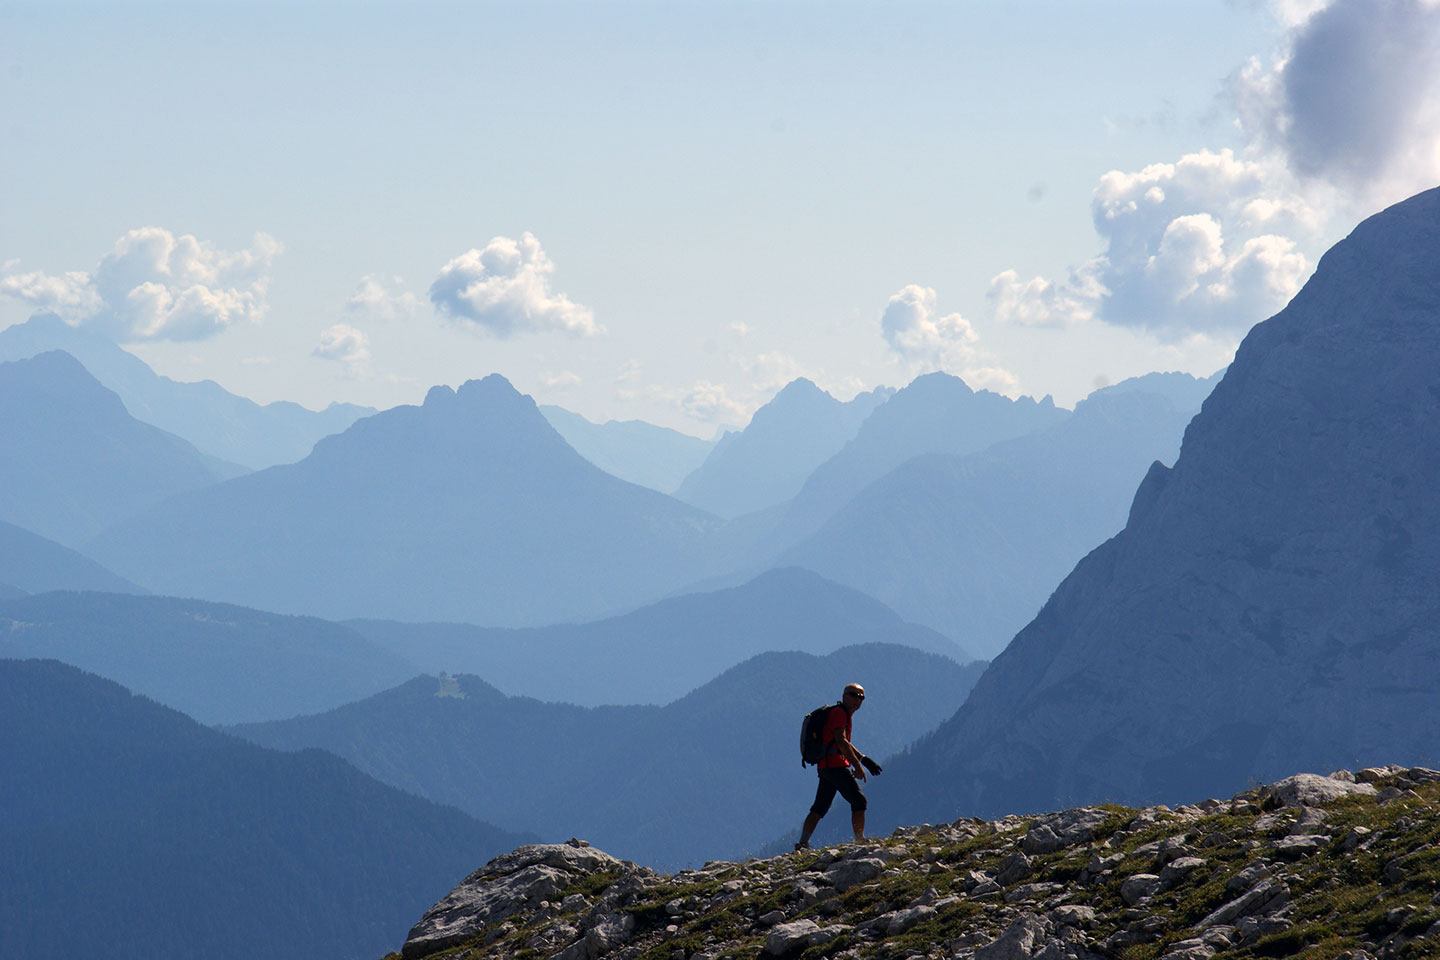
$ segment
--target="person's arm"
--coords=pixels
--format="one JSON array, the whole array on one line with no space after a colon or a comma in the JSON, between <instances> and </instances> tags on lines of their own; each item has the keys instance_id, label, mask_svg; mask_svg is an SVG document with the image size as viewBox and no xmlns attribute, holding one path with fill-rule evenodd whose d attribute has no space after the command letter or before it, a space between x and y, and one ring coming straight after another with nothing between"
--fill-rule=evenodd
<instances>
[{"instance_id":1,"label":"person's arm","mask_svg":"<svg viewBox=\"0 0 1440 960\"><path fill-rule=\"evenodd\" d=\"M843 727L836 732L834 739L834 744L839 751L850 763L858 778L862 781L866 779L865 769L862 763L862 756L848 740Z\"/></svg>"}]
</instances>

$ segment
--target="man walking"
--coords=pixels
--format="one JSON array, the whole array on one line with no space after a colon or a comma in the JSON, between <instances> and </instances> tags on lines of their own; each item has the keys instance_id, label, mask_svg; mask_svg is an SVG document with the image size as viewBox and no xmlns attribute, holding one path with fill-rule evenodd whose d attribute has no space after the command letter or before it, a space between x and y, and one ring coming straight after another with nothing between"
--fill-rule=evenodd
<instances>
[{"instance_id":1,"label":"man walking","mask_svg":"<svg viewBox=\"0 0 1440 960\"><path fill-rule=\"evenodd\" d=\"M865 769L878 776L882 771L881 766L857 750L851 742L852 716L863 704L866 692L858 683L845 686L840 703L835 706L827 717L822 734L824 753L817 765L819 780L815 800L803 824L801 837L794 847L797 851L809 848L809 840L815 828L828 811L837 791L850 804L855 843L864 840L865 813L867 801L857 781L866 779Z\"/></svg>"}]
</instances>

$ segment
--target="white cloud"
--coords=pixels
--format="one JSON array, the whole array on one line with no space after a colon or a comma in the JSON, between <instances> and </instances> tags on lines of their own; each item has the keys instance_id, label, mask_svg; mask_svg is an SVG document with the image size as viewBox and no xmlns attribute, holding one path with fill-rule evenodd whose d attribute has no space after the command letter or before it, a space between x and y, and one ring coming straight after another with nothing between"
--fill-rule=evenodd
<instances>
[{"instance_id":1,"label":"white cloud","mask_svg":"<svg viewBox=\"0 0 1440 960\"><path fill-rule=\"evenodd\" d=\"M354 293L346 301L343 308L346 315L363 320L392 321L415 315L421 302L416 295L403 289L390 289L386 284L372 276L367 275L360 280ZM404 283L398 277L391 282L398 288Z\"/></svg>"},{"instance_id":2,"label":"white cloud","mask_svg":"<svg viewBox=\"0 0 1440 960\"><path fill-rule=\"evenodd\" d=\"M543 372L538 375L539 382L545 387L555 389L561 389L579 384L583 381L580 376L568 370L557 373L551 372Z\"/></svg>"},{"instance_id":3,"label":"white cloud","mask_svg":"<svg viewBox=\"0 0 1440 960\"><path fill-rule=\"evenodd\" d=\"M749 386L752 391L763 394L772 394L799 377L808 377L815 381L815 376L811 374L791 355L776 351L748 357L738 356L733 358L735 363L743 370L749 380Z\"/></svg>"},{"instance_id":4,"label":"white cloud","mask_svg":"<svg viewBox=\"0 0 1440 960\"><path fill-rule=\"evenodd\" d=\"M1430 0L1337 0L1328 4L1308 4L1309 10L1292 10L1281 3L1280 16L1291 27L1283 53L1267 68L1254 58L1232 78L1231 90L1241 125L1258 150L1274 154L1298 177L1337 189L1344 200L1368 213L1440 182L1440 4Z\"/></svg>"},{"instance_id":5,"label":"white cloud","mask_svg":"<svg viewBox=\"0 0 1440 960\"><path fill-rule=\"evenodd\" d=\"M906 366L910 375L937 370L942 370L959 375L968 382L1004 383L1011 390L1018 381L1011 373L992 365L978 346L979 337L969 322L959 313L936 316L936 293L933 289L912 284L906 286L890 298L881 316L881 332L891 349Z\"/></svg>"},{"instance_id":6,"label":"white cloud","mask_svg":"<svg viewBox=\"0 0 1440 960\"><path fill-rule=\"evenodd\" d=\"M331 326L321 333L319 342L312 352L312 355L336 361L342 364L350 375L359 376L367 372L371 358L368 335L356 328L347 324L339 323Z\"/></svg>"},{"instance_id":7,"label":"white cloud","mask_svg":"<svg viewBox=\"0 0 1440 960\"><path fill-rule=\"evenodd\" d=\"M702 422L728 424L744 423L748 418L750 412L729 397L725 387L707 380L697 382L687 391L682 392L678 399L678 406L687 415Z\"/></svg>"},{"instance_id":8,"label":"white cloud","mask_svg":"<svg viewBox=\"0 0 1440 960\"><path fill-rule=\"evenodd\" d=\"M1100 255L1072 271L1069 280L1060 285L1038 277L1024 284L1012 269L993 278L987 295L997 319L1032 326L1070 326L1096 318L1111 324L1145 330L1168 344L1197 333L1234 338L1284 305L1307 277L1310 265L1290 235L1314 236L1324 220L1283 168L1269 162L1241 159L1225 150L1190 153L1176 162L1150 165L1138 172L1111 171L1102 177L1092 197L1092 220L1106 247Z\"/></svg>"},{"instance_id":9,"label":"white cloud","mask_svg":"<svg viewBox=\"0 0 1440 960\"><path fill-rule=\"evenodd\" d=\"M146 227L125 233L91 272L70 272L58 277L37 273L8 273L0 278L0 293L57 314L73 325L95 326L121 342L156 340L190 341L208 338L239 321L256 321L265 313L269 266L283 248L274 238L258 232L248 250L225 252L188 234L177 237L160 227Z\"/></svg>"},{"instance_id":10,"label":"white cloud","mask_svg":"<svg viewBox=\"0 0 1440 960\"><path fill-rule=\"evenodd\" d=\"M430 288L429 297L440 311L501 339L523 332L560 332L576 336L590 336L603 332L589 309L570 300L567 295L550 291L549 276L555 268L536 238L528 232L518 241L505 237L494 237L483 250L473 249L448 262Z\"/></svg>"}]
</instances>

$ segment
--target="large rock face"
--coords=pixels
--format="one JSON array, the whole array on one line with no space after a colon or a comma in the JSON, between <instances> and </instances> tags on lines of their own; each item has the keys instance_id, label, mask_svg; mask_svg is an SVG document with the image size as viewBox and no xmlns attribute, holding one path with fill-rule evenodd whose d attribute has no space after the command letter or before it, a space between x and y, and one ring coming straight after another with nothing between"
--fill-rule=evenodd
<instances>
[{"instance_id":1,"label":"large rock face","mask_svg":"<svg viewBox=\"0 0 1440 960\"><path fill-rule=\"evenodd\" d=\"M1369 219L1323 258L1314 277L1284 311L1254 329L1190 428L1173 470L1155 464L1136 494L1126 529L1084 559L985 675L959 713L892 767L911 817L1030 810L1094 800L1144 801L1221 793L1294 769L1361 765L1383 756L1404 761L1434 756L1440 713L1440 608L1435 589L1440 562L1440 190L1431 190Z\"/></svg>"}]
</instances>

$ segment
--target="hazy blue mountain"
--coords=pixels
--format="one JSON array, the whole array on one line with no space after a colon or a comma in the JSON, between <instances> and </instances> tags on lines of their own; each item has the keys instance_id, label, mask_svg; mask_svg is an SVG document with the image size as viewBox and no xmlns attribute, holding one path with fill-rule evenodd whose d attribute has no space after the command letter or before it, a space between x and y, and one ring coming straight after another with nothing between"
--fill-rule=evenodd
<instances>
[{"instance_id":1,"label":"hazy blue mountain","mask_svg":"<svg viewBox=\"0 0 1440 960\"><path fill-rule=\"evenodd\" d=\"M1177 410L1198 410L1226 372L1224 367L1208 377L1202 378L1179 372L1155 372L1131 378L1096 390L1090 396L1113 396L1125 393L1145 393L1165 397Z\"/></svg>"},{"instance_id":2,"label":"hazy blue mountain","mask_svg":"<svg viewBox=\"0 0 1440 960\"><path fill-rule=\"evenodd\" d=\"M422 672L400 657L343 626L312 618L280 615L204 601L101 593L55 592L0 603L0 658L50 657L101 675L207 723L228 723L285 718L329 708L382 690Z\"/></svg>"},{"instance_id":3,"label":"hazy blue mountain","mask_svg":"<svg viewBox=\"0 0 1440 960\"><path fill-rule=\"evenodd\" d=\"M721 516L733 517L781 504L795 496L812 472L854 438L864 420L895 391L881 387L843 403L802 377L791 382L755 413L743 431L727 433L698 468L676 490L677 498Z\"/></svg>"},{"instance_id":4,"label":"hazy blue mountain","mask_svg":"<svg viewBox=\"0 0 1440 960\"><path fill-rule=\"evenodd\" d=\"M917 746L895 773L910 801L897 812L900 819L1037 810L1105 799L1127 803L1224 795L1287 771L1352 769L1373 763L1435 763L1440 707L1440 429L1440 190L1431 190L1370 218L1324 256L1311 280L1283 311L1250 331L1224 377L1189 426L1174 468L1155 465L1137 491L1125 529L1081 561L1037 616L993 663L959 713Z\"/></svg>"},{"instance_id":5,"label":"hazy blue mountain","mask_svg":"<svg viewBox=\"0 0 1440 960\"><path fill-rule=\"evenodd\" d=\"M143 589L119 577L88 558L70 549L15 525L0 521L0 581L18 588L25 593L38 593L55 590L92 590L122 593L146 593Z\"/></svg>"},{"instance_id":6,"label":"hazy blue mountain","mask_svg":"<svg viewBox=\"0 0 1440 960\"><path fill-rule=\"evenodd\" d=\"M79 545L105 527L153 505L172 494L208 486L233 473L180 438L130 416L117 396L94 379L75 358L59 350L0 365L0 515L1 519L72 547Z\"/></svg>"},{"instance_id":7,"label":"hazy blue mountain","mask_svg":"<svg viewBox=\"0 0 1440 960\"><path fill-rule=\"evenodd\" d=\"M334 402L320 413L284 400L262 405L228 392L213 381L181 382L155 374L148 365L104 336L90 329L70 327L51 314L38 314L23 322L0 331L0 361L23 359L58 348L76 357L100 382L120 396L132 416L183 438L199 449L222 460L254 469L301 460L321 437L342 431L357 419L375 412L372 408Z\"/></svg>"},{"instance_id":8,"label":"hazy blue mountain","mask_svg":"<svg viewBox=\"0 0 1440 960\"><path fill-rule=\"evenodd\" d=\"M704 461L715 443L639 420L623 421L610 420L598 425L580 415L556 406L541 405L538 409L565 441L590 462L611 474L632 483L665 493L672 493L686 476Z\"/></svg>"},{"instance_id":9,"label":"hazy blue mountain","mask_svg":"<svg viewBox=\"0 0 1440 960\"><path fill-rule=\"evenodd\" d=\"M1055 406L1048 396L1039 402L1027 397L1014 400L983 390L974 392L959 378L941 372L920 376L873 411L855 436L837 453L816 468L793 499L770 542L771 547L788 546L815 531L866 486L914 457L929 454L963 454L977 452L999 442L1042 429L1063 420L1070 413Z\"/></svg>"},{"instance_id":10,"label":"hazy blue mountain","mask_svg":"<svg viewBox=\"0 0 1440 960\"><path fill-rule=\"evenodd\" d=\"M969 455L931 455L914 458L864 489L813 535L783 554L780 563L804 566L884 601L907 620L934 628L986 657L994 657L1041 607L1055 587L1084 555L1123 527L1133 492L1153 461L1174 462L1185 426L1203 401L1202 382L1183 374L1166 374L1172 394L1194 405L1177 409L1166 396L1121 383L1093 394L1077 406L1073 415L1052 426Z\"/></svg>"},{"instance_id":11,"label":"hazy blue mountain","mask_svg":"<svg viewBox=\"0 0 1440 960\"><path fill-rule=\"evenodd\" d=\"M422 406L400 406L357 422L343 434L326 438L300 463L272 468L170 501L97 537L86 551L111 568L160 592L208 598L286 612L325 616L457 621L510 626L594 618L652 600L700 577L710 564L702 548L708 531L720 521L676 500L611 476L581 457L549 426L530 398L517 393L503 377L494 375L459 388L433 387Z\"/></svg>"},{"instance_id":12,"label":"hazy blue mountain","mask_svg":"<svg viewBox=\"0 0 1440 960\"><path fill-rule=\"evenodd\" d=\"M961 666L948 659L893 645L873 644L842 649L822 658L800 653L769 653L750 659L668 706L581 707L506 696L475 677L421 678L369 699L314 717L236 728L236 732L267 745L288 749L316 746L336 752L383 781L506 824L527 824L551 841L579 835L616 855L665 868L740 854L799 824L814 795L815 772L801 770L797 743L800 720L811 708L837 698L846 682L863 681L869 697L854 721L855 743L880 759L930 728L962 701L982 665ZM889 802L883 776L870 789L875 805Z\"/></svg>"},{"instance_id":13,"label":"hazy blue mountain","mask_svg":"<svg viewBox=\"0 0 1440 960\"><path fill-rule=\"evenodd\" d=\"M903 622L893 611L871 598L804 570L779 568L738 587L668 599L621 616L590 623L525 629L489 629L462 624L353 621L348 625L430 672L468 673L482 676L508 693L586 705L667 703L749 657L771 650L793 650L823 655L845 646L880 641L902 644L967 662L973 659L964 649L930 629Z\"/></svg>"},{"instance_id":14,"label":"hazy blue mountain","mask_svg":"<svg viewBox=\"0 0 1440 960\"><path fill-rule=\"evenodd\" d=\"M0 582L0 602L17 599L26 595L26 591L7 583Z\"/></svg>"},{"instance_id":15,"label":"hazy blue mountain","mask_svg":"<svg viewBox=\"0 0 1440 960\"><path fill-rule=\"evenodd\" d=\"M109 682L53 661L0 661L0 860L0 956L36 960L103 957L121 960L179 956L242 960L378 957L401 942L412 920L485 859L526 839L382 784L327 753L275 753L212 730Z\"/></svg>"}]
</instances>

